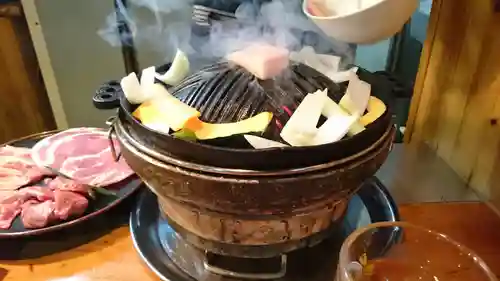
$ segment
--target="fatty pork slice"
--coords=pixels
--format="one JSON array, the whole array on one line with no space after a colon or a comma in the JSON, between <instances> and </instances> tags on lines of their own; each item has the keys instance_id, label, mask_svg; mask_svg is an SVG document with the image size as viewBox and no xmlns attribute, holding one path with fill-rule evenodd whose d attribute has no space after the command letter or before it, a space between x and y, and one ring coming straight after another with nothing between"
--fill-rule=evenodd
<instances>
[{"instance_id":1,"label":"fatty pork slice","mask_svg":"<svg viewBox=\"0 0 500 281\"><path fill-rule=\"evenodd\" d=\"M55 169L60 169L60 167L66 158L76 156L87 154L95 154L101 152L104 147L108 148L109 144L107 140L107 132L97 128L77 128L75 129L70 129L48 137L40 141L33 147L31 155L35 163L39 166L49 166Z\"/></svg>"},{"instance_id":2,"label":"fatty pork slice","mask_svg":"<svg viewBox=\"0 0 500 281\"><path fill-rule=\"evenodd\" d=\"M103 187L119 182L129 177L134 174L123 158L116 162L113 157L111 150L107 132L101 129L93 128L79 128L65 131L47 138L37 143L33 149L32 156L36 163L40 166L50 166L71 177L80 183ZM113 138L113 144L118 154L120 150L118 141Z\"/></svg>"},{"instance_id":3,"label":"fatty pork slice","mask_svg":"<svg viewBox=\"0 0 500 281\"><path fill-rule=\"evenodd\" d=\"M43 169L41 169L35 166L11 165L6 165L6 167L0 167L0 190L14 190L32 183L38 182L46 176L52 175L51 173Z\"/></svg>"},{"instance_id":4,"label":"fatty pork slice","mask_svg":"<svg viewBox=\"0 0 500 281\"><path fill-rule=\"evenodd\" d=\"M99 186L101 187L110 185L114 183L119 182L127 178L131 175L130 167L124 162L115 162L112 156L110 147L109 149L104 150L98 154L92 155L85 155L78 157L69 158L62 164L61 171L75 180L75 181L94 186ZM111 170L110 167L114 167Z\"/></svg>"},{"instance_id":5,"label":"fatty pork slice","mask_svg":"<svg viewBox=\"0 0 500 281\"><path fill-rule=\"evenodd\" d=\"M246 48L227 55L228 60L244 68L258 78L262 80L270 79L279 75L289 64L289 52L285 49L267 44L261 43L259 44L253 44Z\"/></svg>"},{"instance_id":6,"label":"fatty pork slice","mask_svg":"<svg viewBox=\"0 0 500 281\"><path fill-rule=\"evenodd\" d=\"M0 190L14 190L30 182L29 178L25 176L23 172L19 170L11 168L7 168L3 167L0 166Z\"/></svg>"},{"instance_id":7,"label":"fatty pork slice","mask_svg":"<svg viewBox=\"0 0 500 281\"><path fill-rule=\"evenodd\" d=\"M27 148L8 146L0 147L0 190L13 190L25 185L41 180L44 177L52 174L51 172L43 168L38 167L31 157L31 149Z\"/></svg>"},{"instance_id":8,"label":"fatty pork slice","mask_svg":"<svg viewBox=\"0 0 500 281\"><path fill-rule=\"evenodd\" d=\"M4 145L6 146L0 147L0 157L9 156L29 157L31 153L31 149L29 148L21 147L17 147L8 145Z\"/></svg>"}]
</instances>

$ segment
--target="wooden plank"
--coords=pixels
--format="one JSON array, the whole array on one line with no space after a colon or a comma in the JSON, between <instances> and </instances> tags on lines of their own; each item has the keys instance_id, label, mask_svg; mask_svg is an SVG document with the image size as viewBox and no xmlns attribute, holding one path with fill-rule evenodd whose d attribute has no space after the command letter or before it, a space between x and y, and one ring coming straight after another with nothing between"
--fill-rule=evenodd
<instances>
[{"instance_id":1,"label":"wooden plank","mask_svg":"<svg viewBox=\"0 0 500 281\"><path fill-rule=\"evenodd\" d=\"M440 125L442 112L441 107L444 96L443 91L450 82L453 73L458 59L459 50L456 46L461 37L457 36L465 31L456 31L454 27L450 22L454 22L456 17L462 14L467 0L447 1L443 0L440 10L439 20L436 27L436 34L432 45L431 58L428 65L421 92L421 99L414 129L413 136L418 141L422 140L428 143L433 149L437 150L438 146L436 134Z\"/></svg>"},{"instance_id":2,"label":"wooden plank","mask_svg":"<svg viewBox=\"0 0 500 281\"><path fill-rule=\"evenodd\" d=\"M497 96L500 91L500 65L494 62L500 61L500 38L497 34L500 27L500 14L494 13L491 0L465 1L444 1L439 9L440 14L435 27L429 30L436 30L433 42L427 44L431 58L427 63L427 67L421 67L415 90L416 96L412 102L413 116L410 116L412 126L406 128L410 135L405 141L425 142L458 173L460 177L486 198L490 198L500 187L493 187L500 179L500 172L495 167L500 133L496 125L491 125L491 120L498 118L500 107ZM493 173L499 175L492 178Z\"/></svg>"},{"instance_id":3,"label":"wooden plank","mask_svg":"<svg viewBox=\"0 0 500 281\"><path fill-rule=\"evenodd\" d=\"M425 116L427 107L430 100L430 95L422 95L423 87L427 73L429 62L431 58L439 21L443 0L435 0L432 4L431 12L428 26L427 35L421 55L420 62L413 93L412 100L406 125L406 129L403 142L408 143L412 140L413 133L417 123L416 117L419 115Z\"/></svg>"},{"instance_id":4,"label":"wooden plank","mask_svg":"<svg viewBox=\"0 0 500 281\"><path fill-rule=\"evenodd\" d=\"M474 77L476 81L474 87L468 94L468 99L467 106L462 113L463 117L463 122L453 151L453 155L449 162L457 173L463 177L466 181L471 183L475 163L483 160L477 160L480 151L485 144L491 140L483 137L489 133L485 131L490 127L490 122L500 88L500 65L497 63L500 59L500 40L498 33L500 16L498 13L492 22L486 25L489 31L487 35L483 37L484 47L478 73ZM483 18L487 18L493 15L491 5L482 8L486 10L483 14ZM490 152L481 152L482 156L486 153L495 153L493 146L489 146ZM470 70L468 75L473 76L473 71ZM472 186L475 188L484 189L478 186Z\"/></svg>"},{"instance_id":5,"label":"wooden plank","mask_svg":"<svg viewBox=\"0 0 500 281\"><path fill-rule=\"evenodd\" d=\"M47 46L38 15L37 9L35 4L35 0L21 0L22 5L35 51L38 59L39 67L42 71L43 75L43 80L46 88L54 118L58 129L64 129L68 128L68 121L63 106L58 85L55 76Z\"/></svg>"},{"instance_id":6,"label":"wooden plank","mask_svg":"<svg viewBox=\"0 0 500 281\"><path fill-rule=\"evenodd\" d=\"M500 96L497 96L494 108L490 116L491 118L490 123L485 128L482 138L480 148L478 151L477 156L469 184L473 188L480 194L482 198L491 200L494 206L499 210L500 210L500 137Z\"/></svg>"},{"instance_id":7,"label":"wooden plank","mask_svg":"<svg viewBox=\"0 0 500 281\"><path fill-rule=\"evenodd\" d=\"M0 126L0 143L11 139L38 132L53 129L55 126L48 101L43 84L37 75L38 71L36 60L29 38L27 29L23 18L0 18L0 33L2 37L0 41L0 115L2 122L2 126Z\"/></svg>"},{"instance_id":8,"label":"wooden plank","mask_svg":"<svg viewBox=\"0 0 500 281\"><path fill-rule=\"evenodd\" d=\"M435 85L430 85L428 89L435 93L434 86L440 92L431 107L433 109L430 116L433 123L427 123L426 127L430 126L432 129L432 138L427 140L440 156L442 146L449 146L454 140L450 141L447 137L449 128L457 127L447 123L454 122L460 123L460 116L455 116L453 108L456 104L449 105L453 100L453 92L450 87L453 84L455 73L459 64L459 60L462 46L465 41L468 21L469 17L467 8L469 0L459 0L452 3L447 1L443 9L446 9L446 15L439 29L441 31L436 38L438 40L437 45L442 47L442 56L432 58L439 63L434 70Z\"/></svg>"},{"instance_id":9,"label":"wooden plank","mask_svg":"<svg viewBox=\"0 0 500 281\"><path fill-rule=\"evenodd\" d=\"M470 185L486 198L491 199L495 206L500 210L500 94L500 65L492 62L496 62L500 61L500 39L497 35L500 24L500 15L496 14L492 23L489 34L486 38L488 48L485 47L482 71L479 82L478 91L471 100L471 106L469 116L471 127L475 123L481 124L478 129L479 136L470 136L466 139L469 145L474 145L479 147L471 176ZM492 110L486 111L487 107L492 107ZM472 143L473 140L476 144Z\"/></svg>"},{"instance_id":10,"label":"wooden plank","mask_svg":"<svg viewBox=\"0 0 500 281\"><path fill-rule=\"evenodd\" d=\"M449 84L442 88L443 98L441 108L440 121L436 137L436 142L438 145L438 154L452 165L456 165L455 169L466 181L472 170L473 162L475 150L469 148L472 143L465 143L461 141L465 135L470 136L472 131L478 127L467 127L469 120L464 112L464 110L470 101L472 86L474 81L477 81L476 76L484 39L491 20L492 12L490 0L478 0L474 1L465 1L461 7L462 13L458 14L458 19L449 24L453 26L452 33L461 39L451 42L448 49L449 51L458 53L456 65L453 71L450 75ZM468 160L469 165L463 165L464 161L463 155ZM454 5L458 4L455 0ZM462 29L465 33L461 34Z\"/></svg>"}]
</instances>

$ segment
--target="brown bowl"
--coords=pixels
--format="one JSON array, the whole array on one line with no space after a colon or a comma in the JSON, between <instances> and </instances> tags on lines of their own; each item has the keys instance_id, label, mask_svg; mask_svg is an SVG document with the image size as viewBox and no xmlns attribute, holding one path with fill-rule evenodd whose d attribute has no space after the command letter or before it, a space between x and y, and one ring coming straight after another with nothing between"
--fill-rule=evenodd
<instances>
[{"instance_id":1,"label":"brown bowl","mask_svg":"<svg viewBox=\"0 0 500 281\"><path fill-rule=\"evenodd\" d=\"M130 167L134 170L159 198L169 198L178 202L188 203L201 209L237 215L277 215L301 212L310 206L326 200L332 202L344 199L354 192L366 179L374 175L386 159L392 146L395 128L391 126L391 132L385 139L382 144L372 151L341 166L298 175L276 176L240 176L203 173L175 166L158 160L141 152L119 135L117 136L122 148L122 153Z\"/></svg>"}]
</instances>

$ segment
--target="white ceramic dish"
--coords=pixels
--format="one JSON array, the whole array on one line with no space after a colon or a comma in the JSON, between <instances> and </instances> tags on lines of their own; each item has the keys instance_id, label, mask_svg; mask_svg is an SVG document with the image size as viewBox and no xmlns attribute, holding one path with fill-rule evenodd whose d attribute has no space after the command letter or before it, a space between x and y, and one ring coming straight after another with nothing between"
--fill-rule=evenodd
<instances>
[{"instance_id":1,"label":"white ceramic dish","mask_svg":"<svg viewBox=\"0 0 500 281\"><path fill-rule=\"evenodd\" d=\"M337 14L330 12L332 14L319 15L309 10L310 3L321 1L330 1L328 0L303 0L303 12L327 35L337 40L348 43L363 44L371 44L389 38L401 30L404 25L416 10L418 6L418 0L382 0L371 5L367 5L353 12L341 14Z\"/></svg>"}]
</instances>

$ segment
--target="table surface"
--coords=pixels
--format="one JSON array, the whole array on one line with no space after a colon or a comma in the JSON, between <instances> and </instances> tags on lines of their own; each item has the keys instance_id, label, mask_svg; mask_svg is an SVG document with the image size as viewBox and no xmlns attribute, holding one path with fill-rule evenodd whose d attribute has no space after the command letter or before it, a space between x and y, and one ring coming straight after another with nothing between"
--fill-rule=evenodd
<instances>
[{"instance_id":1,"label":"table surface","mask_svg":"<svg viewBox=\"0 0 500 281\"><path fill-rule=\"evenodd\" d=\"M0 281L28 280L35 281L153 281L159 280L142 262L134 249L127 226L122 225L99 238L73 249L35 259L19 261L0 260ZM498 276L500 276L500 219L485 203L427 203L400 205L402 220L425 226L445 233L468 246L475 251L485 260Z\"/></svg>"}]
</instances>

